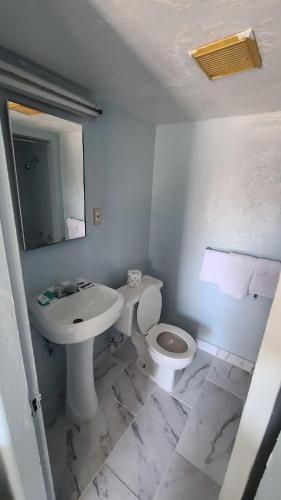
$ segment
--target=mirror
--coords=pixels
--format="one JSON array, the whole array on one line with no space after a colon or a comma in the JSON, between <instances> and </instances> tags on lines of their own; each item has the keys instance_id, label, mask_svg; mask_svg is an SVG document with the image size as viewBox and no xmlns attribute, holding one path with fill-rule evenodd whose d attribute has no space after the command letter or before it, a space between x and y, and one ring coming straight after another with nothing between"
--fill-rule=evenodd
<instances>
[{"instance_id":1,"label":"mirror","mask_svg":"<svg viewBox=\"0 0 281 500\"><path fill-rule=\"evenodd\" d=\"M25 250L32 249L86 236L85 221L84 176L82 125L46 113L38 109L31 108L25 105L9 101L8 106L12 135L15 164L15 170L22 236Z\"/></svg>"}]
</instances>

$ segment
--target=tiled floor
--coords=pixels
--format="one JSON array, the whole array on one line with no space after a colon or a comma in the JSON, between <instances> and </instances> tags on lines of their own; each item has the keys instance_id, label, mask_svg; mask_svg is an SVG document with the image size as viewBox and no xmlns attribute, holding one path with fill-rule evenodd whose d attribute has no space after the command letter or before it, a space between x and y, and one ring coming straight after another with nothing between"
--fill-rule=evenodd
<instances>
[{"instance_id":1,"label":"tiled floor","mask_svg":"<svg viewBox=\"0 0 281 500\"><path fill-rule=\"evenodd\" d=\"M99 413L93 421L79 426L71 426L61 414L47 432L47 437L57 500L96 500L100 499L117 500L171 500L217 500L235 438L244 401L246 397L250 379L249 373L198 349L195 359L186 370L180 383L172 395L166 393L136 369L134 349L128 341L123 347L112 356L102 360L101 366L95 369L96 386L100 402Z\"/></svg>"}]
</instances>

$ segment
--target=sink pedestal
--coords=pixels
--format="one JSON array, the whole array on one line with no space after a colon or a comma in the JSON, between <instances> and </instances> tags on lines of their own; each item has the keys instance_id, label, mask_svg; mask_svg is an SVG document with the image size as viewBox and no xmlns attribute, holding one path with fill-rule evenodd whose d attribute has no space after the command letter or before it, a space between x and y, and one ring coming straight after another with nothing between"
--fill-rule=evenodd
<instances>
[{"instance_id":1,"label":"sink pedestal","mask_svg":"<svg viewBox=\"0 0 281 500\"><path fill-rule=\"evenodd\" d=\"M66 345L67 371L66 398L66 416L71 423L81 424L91 419L96 415L98 408L98 402L94 383L93 360L93 354L94 338L91 338L83 342Z\"/></svg>"},{"instance_id":2,"label":"sink pedestal","mask_svg":"<svg viewBox=\"0 0 281 500\"><path fill-rule=\"evenodd\" d=\"M119 317L124 304L124 297L120 292L105 286L82 279L83 284L90 283L88 287L84 288L80 287L79 291L60 298L51 300L44 307L38 300L38 296L33 297L29 302L29 308L32 324L37 331L48 340L57 344L66 345L67 367L66 415L71 422L78 424L88 421L96 415L98 408L98 402L94 384L93 359L94 338L103 333L115 323ZM49 298L46 289L42 294Z\"/></svg>"}]
</instances>

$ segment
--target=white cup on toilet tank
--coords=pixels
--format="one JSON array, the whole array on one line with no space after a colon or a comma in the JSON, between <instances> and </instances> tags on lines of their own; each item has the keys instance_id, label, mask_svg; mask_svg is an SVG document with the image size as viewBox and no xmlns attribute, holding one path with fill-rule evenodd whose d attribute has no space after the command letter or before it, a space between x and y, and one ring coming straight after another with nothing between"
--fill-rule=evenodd
<instances>
[{"instance_id":1,"label":"white cup on toilet tank","mask_svg":"<svg viewBox=\"0 0 281 500\"><path fill-rule=\"evenodd\" d=\"M142 281L142 271L137 269L130 269L132 270L128 270L127 284L132 287L136 287L140 285Z\"/></svg>"}]
</instances>

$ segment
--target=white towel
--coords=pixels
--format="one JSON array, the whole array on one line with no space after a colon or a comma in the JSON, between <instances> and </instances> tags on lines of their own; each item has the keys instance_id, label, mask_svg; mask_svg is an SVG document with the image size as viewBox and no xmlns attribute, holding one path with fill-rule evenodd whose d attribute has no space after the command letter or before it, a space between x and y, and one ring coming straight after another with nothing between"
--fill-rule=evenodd
<instances>
[{"instance_id":1,"label":"white towel","mask_svg":"<svg viewBox=\"0 0 281 500\"><path fill-rule=\"evenodd\" d=\"M226 264L226 260L230 255L230 253L224 252L208 249L206 249L205 252L200 273L199 280L208 282L213 283L219 285L222 279L224 269Z\"/></svg>"},{"instance_id":2,"label":"white towel","mask_svg":"<svg viewBox=\"0 0 281 500\"><path fill-rule=\"evenodd\" d=\"M85 222L81 220L73 218L67 218L67 227L68 237L69 239L73 239L83 237L85 236Z\"/></svg>"},{"instance_id":3,"label":"white towel","mask_svg":"<svg viewBox=\"0 0 281 500\"><path fill-rule=\"evenodd\" d=\"M261 258L257 260L255 268L254 273L251 280L249 289L249 293L259 295L264 297L273 298L277 286L280 273L280 262Z\"/></svg>"},{"instance_id":4,"label":"white towel","mask_svg":"<svg viewBox=\"0 0 281 500\"><path fill-rule=\"evenodd\" d=\"M247 295L251 279L254 272L255 267L257 260L256 258L236 253L231 253L229 257L226 261L226 265L224 271L221 283L220 284L220 291L229 295L237 299L242 299Z\"/></svg>"}]
</instances>

